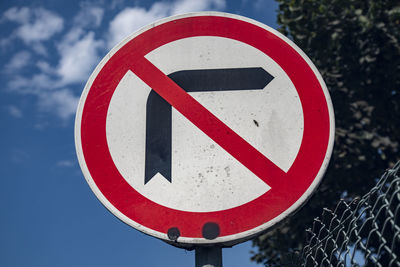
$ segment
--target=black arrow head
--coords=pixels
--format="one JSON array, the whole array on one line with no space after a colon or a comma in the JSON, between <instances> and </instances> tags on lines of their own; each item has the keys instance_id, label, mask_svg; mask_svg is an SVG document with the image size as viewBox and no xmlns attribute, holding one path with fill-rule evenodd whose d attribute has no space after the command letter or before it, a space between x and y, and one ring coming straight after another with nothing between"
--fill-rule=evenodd
<instances>
[{"instance_id":1,"label":"black arrow head","mask_svg":"<svg viewBox=\"0 0 400 267\"><path fill-rule=\"evenodd\" d=\"M260 67L258 68L253 68L243 69L242 71L243 75L245 75L247 79L245 79L248 83L248 88L257 89L262 89L270 83L274 78L272 75L262 68ZM247 86L244 83L243 87Z\"/></svg>"}]
</instances>

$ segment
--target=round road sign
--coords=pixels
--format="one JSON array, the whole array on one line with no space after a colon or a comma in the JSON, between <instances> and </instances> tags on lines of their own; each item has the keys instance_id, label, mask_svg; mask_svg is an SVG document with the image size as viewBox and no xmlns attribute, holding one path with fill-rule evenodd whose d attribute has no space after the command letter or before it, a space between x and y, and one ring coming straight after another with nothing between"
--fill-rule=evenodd
<instances>
[{"instance_id":1,"label":"round road sign","mask_svg":"<svg viewBox=\"0 0 400 267\"><path fill-rule=\"evenodd\" d=\"M82 94L76 117L75 136L77 153L84 176L97 197L110 211L124 222L145 233L182 246L216 243L231 245L250 238L279 222L302 205L318 185L328 164L333 145L334 131L333 111L327 88L315 67L302 51L289 40L276 31L256 21L236 15L214 12L186 14L163 19L141 29L112 49L91 75Z\"/></svg>"}]
</instances>

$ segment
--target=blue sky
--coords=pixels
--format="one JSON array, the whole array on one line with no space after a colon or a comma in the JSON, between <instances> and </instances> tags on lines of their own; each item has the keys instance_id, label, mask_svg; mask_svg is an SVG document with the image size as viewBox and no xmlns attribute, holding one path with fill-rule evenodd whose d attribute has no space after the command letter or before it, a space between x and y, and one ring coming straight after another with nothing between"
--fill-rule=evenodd
<instances>
[{"instance_id":1,"label":"blue sky","mask_svg":"<svg viewBox=\"0 0 400 267\"><path fill-rule=\"evenodd\" d=\"M0 2L0 54L1 60L0 83L1 149L0 188L0 266L175 266L194 266L194 252L178 249L143 234L124 224L106 210L96 198L85 181L76 159L73 132L76 106L87 79L103 56L122 39L139 28L160 18L189 11L216 10L238 14L255 19L276 29L276 3L272 0L226 0L110 1L84 1L6 0ZM251 242L247 242L224 251L224 265L233 267L258 266L250 261Z\"/></svg>"}]
</instances>

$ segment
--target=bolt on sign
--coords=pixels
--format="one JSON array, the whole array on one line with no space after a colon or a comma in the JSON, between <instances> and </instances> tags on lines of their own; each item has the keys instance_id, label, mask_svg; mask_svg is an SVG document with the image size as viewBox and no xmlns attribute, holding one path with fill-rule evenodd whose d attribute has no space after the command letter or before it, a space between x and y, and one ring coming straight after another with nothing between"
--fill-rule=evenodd
<instances>
[{"instance_id":1,"label":"bolt on sign","mask_svg":"<svg viewBox=\"0 0 400 267\"><path fill-rule=\"evenodd\" d=\"M317 187L327 167L332 150L334 134L334 114L328 91L319 73L308 57L292 42L276 31L261 23L241 16L216 12L202 12L169 17L148 25L127 38L109 52L91 75L81 96L76 118L75 133L77 155L86 180L100 201L117 217L131 226L145 233L180 246L207 244L231 245L248 239L278 223L302 205Z\"/></svg>"}]
</instances>

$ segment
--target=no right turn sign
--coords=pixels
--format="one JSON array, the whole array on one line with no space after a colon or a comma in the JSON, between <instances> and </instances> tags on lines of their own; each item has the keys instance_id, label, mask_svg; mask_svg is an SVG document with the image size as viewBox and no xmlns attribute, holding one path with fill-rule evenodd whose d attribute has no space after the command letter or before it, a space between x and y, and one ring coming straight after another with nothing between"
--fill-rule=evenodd
<instances>
[{"instance_id":1,"label":"no right turn sign","mask_svg":"<svg viewBox=\"0 0 400 267\"><path fill-rule=\"evenodd\" d=\"M303 204L319 183L326 168L332 151L334 132L333 110L327 89L317 69L298 47L276 31L256 21L235 15L215 12L202 12L170 17L149 25L122 42L103 59L90 78L81 97L76 120L76 144L78 156L84 175L95 194L108 209L123 221L139 230L156 237L179 244L198 244L221 243L227 245L245 240L277 223Z\"/></svg>"}]
</instances>

